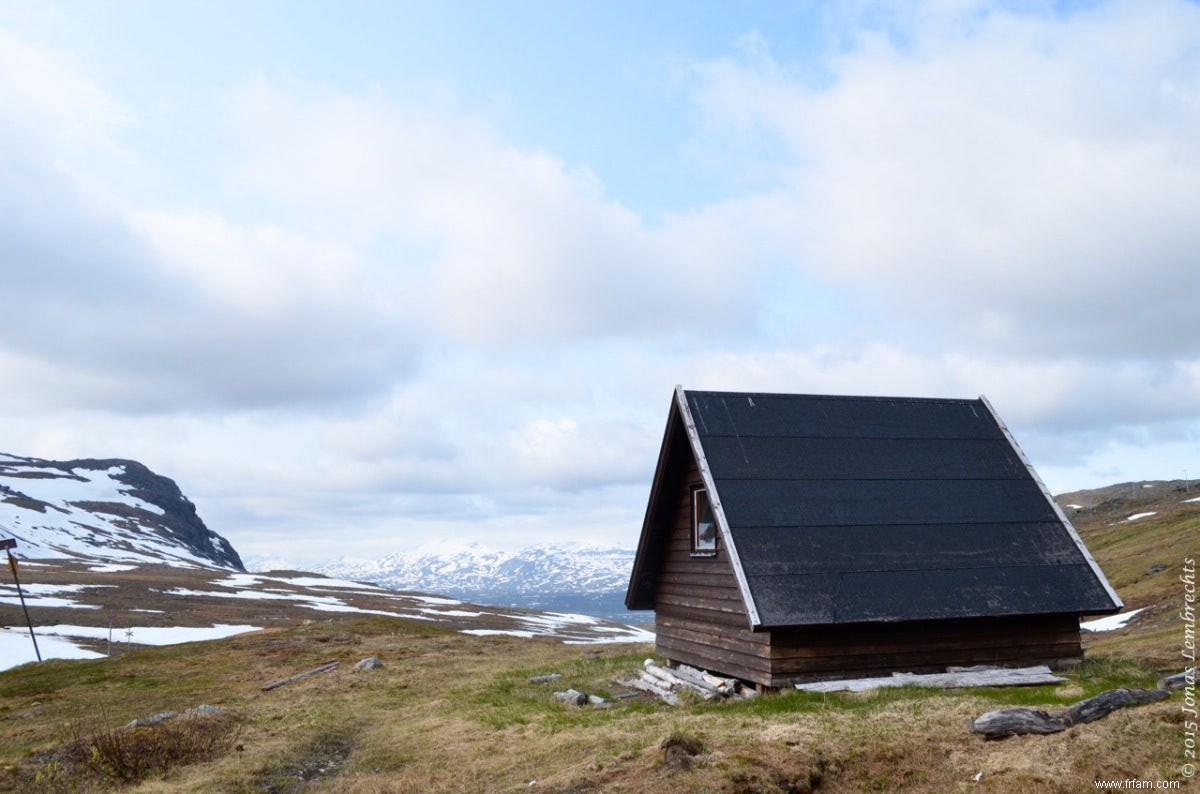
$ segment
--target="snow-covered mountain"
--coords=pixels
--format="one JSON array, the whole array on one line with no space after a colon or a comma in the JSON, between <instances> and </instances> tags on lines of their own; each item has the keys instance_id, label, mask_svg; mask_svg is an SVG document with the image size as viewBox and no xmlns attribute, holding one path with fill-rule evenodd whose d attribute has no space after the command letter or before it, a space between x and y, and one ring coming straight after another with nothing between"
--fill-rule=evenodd
<instances>
[{"instance_id":1,"label":"snow-covered mountain","mask_svg":"<svg viewBox=\"0 0 1200 794\"><path fill-rule=\"evenodd\" d=\"M156 563L244 570L242 562L228 541L205 526L192 503L171 479L157 474L136 461L122 459L54 461L0 454L0 538L14 538L19 542L14 554L25 559L75 559L83 561Z\"/></svg>"},{"instance_id":2,"label":"snow-covered mountain","mask_svg":"<svg viewBox=\"0 0 1200 794\"><path fill-rule=\"evenodd\" d=\"M531 546L517 551L500 551L476 544L460 548L424 550L395 554L376 560L343 558L315 569L322 574L379 584L392 589L441 593L481 603L580 612L612 619L627 620L631 617L624 609L623 600L634 558L632 549L565 544Z\"/></svg>"}]
</instances>

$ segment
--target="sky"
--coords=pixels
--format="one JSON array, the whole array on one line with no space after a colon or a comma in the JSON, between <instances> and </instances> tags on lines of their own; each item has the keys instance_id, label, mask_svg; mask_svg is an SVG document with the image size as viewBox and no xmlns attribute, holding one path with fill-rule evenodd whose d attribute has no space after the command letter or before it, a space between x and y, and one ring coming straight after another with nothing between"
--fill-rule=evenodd
<instances>
[{"instance_id":1,"label":"sky","mask_svg":"<svg viewBox=\"0 0 1200 794\"><path fill-rule=\"evenodd\" d=\"M1053 493L1134 480L1200 478L1200 5L1179 0L1063 3L919 2L267 2L116 0L105 2L0 2L0 452L43 458L130 457L177 481L207 524L243 553L312 566L344 556L370 558L451 542L510 549L541 542L636 545L673 388L968 398L986 394Z\"/></svg>"}]
</instances>

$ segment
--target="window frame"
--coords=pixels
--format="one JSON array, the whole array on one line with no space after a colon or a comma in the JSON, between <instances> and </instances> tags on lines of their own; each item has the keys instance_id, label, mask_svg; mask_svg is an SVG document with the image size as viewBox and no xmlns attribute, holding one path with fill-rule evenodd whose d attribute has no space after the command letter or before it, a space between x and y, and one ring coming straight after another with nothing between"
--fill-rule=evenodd
<instances>
[{"instance_id":1,"label":"window frame","mask_svg":"<svg viewBox=\"0 0 1200 794\"><path fill-rule=\"evenodd\" d=\"M691 490L691 525L690 529L691 551L691 557L716 557L719 549L719 532L715 513L712 509L712 504L707 494L707 489L702 485L692 485ZM712 526L712 537L711 546L706 544L702 546L700 542L700 521L702 509L701 500L708 513Z\"/></svg>"}]
</instances>

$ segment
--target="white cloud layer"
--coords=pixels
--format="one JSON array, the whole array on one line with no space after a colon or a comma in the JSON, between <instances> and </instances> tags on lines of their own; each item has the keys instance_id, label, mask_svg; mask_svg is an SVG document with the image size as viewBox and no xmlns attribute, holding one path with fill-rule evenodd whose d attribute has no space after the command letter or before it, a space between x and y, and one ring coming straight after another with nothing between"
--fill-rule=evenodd
<instances>
[{"instance_id":1,"label":"white cloud layer","mask_svg":"<svg viewBox=\"0 0 1200 794\"><path fill-rule=\"evenodd\" d=\"M1011 12L982 6L945 15L922 4L890 31L862 30L827 62L827 76L820 84L794 78L758 44L746 54L695 65L695 91L712 135L737 140L740 156L769 158L781 223L772 231L800 265L856 291L872 309L902 317L926 313L925 323L995 354L1054 358L1066 355L1171 359L1200 354L1200 337L1191 331L1200 273L1182 253L1200 244L1191 209L1200 201L1200 69L1195 45L1200 36L1200 9L1188 3L1108 3L1060 14Z\"/></svg>"},{"instance_id":2,"label":"white cloud layer","mask_svg":"<svg viewBox=\"0 0 1200 794\"><path fill-rule=\"evenodd\" d=\"M516 100L483 105L449 78L431 88L320 58L302 64L257 41L252 68L155 83L154 63L139 71L144 86L105 85L98 65L52 41L54 26L0 34L0 406L10 418L0 450L43 457L135 457L179 481L208 522L246 554L277 554L284 544L302 561L388 553L433 535L514 544L550 539L635 541L673 384L696 388L970 397L987 394L1055 489L1200 471L1200 335L1194 333L1200 232L1191 217L1200 201L1200 8L1159 0L1047 9L977 3L911 3L880 10L831 4L820 11L821 46L798 45L786 31L735 25L722 52L665 45L638 61L659 70L627 81L641 103L646 85L673 85L662 106L689 136L673 142L681 184L703 185L705 198L648 208L644 195L618 195L591 162L576 162L535 126L513 133L514 108L554 104L521 84L503 86ZM204 155L205 183L157 197L144 191ZM165 154L140 138L150 118L177 125L178 150ZM579 131L621 141L625 158L645 162L637 130ZM194 130L222 129L227 150L199 146Z\"/></svg>"}]
</instances>

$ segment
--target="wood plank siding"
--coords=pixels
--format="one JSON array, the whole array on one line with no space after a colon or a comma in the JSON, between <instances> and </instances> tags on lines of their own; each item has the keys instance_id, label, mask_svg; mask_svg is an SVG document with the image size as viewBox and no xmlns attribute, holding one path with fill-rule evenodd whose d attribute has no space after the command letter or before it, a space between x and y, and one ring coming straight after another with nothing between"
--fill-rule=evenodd
<instances>
[{"instance_id":1,"label":"wood plank siding","mask_svg":"<svg viewBox=\"0 0 1200 794\"><path fill-rule=\"evenodd\" d=\"M943 672L947 666L995 665L1000 666L1024 666L1042 663L1057 666L1082 657L1077 616L1071 615L1001 617L895 623L822 626L764 632L769 635L771 686L784 686L799 682L846 677L885 675L893 671L916 672Z\"/></svg>"},{"instance_id":2,"label":"wood plank siding","mask_svg":"<svg viewBox=\"0 0 1200 794\"><path fill-rule=\"evenodd\" d=\"M716 555L696 556L692 555L692 490L701 485L701 477L694 459L689 458L686 473L680 480L673 499L675 508L671 520L669 537L655 592L656 646L659 654L675 662L687 663L759 683L766 683L771 665L768 636L749 631L749 620L727 552L719 544Z\"/></svg>"}]
</instances>

